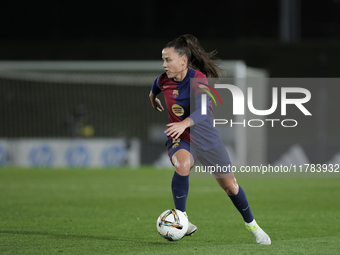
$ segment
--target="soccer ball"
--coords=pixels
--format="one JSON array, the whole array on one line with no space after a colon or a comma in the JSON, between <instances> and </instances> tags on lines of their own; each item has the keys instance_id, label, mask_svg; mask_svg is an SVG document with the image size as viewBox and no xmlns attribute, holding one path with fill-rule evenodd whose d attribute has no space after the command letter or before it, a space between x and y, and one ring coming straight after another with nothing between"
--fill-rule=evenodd
<instances>
[{"instance_id":1,"label":"soccer ball","mask_svg":"<svg viewBox=\"0 0 340 255\"><path fill-rule=\"evenodd\" d=\"M157 222L157 229L159 234L164 238L170 241L177 241L183 238L185 235L188 229L188 220L187 218L182 211L175 209L170 209L165 211L158 217Z\"/></svg>"}]
</instances>

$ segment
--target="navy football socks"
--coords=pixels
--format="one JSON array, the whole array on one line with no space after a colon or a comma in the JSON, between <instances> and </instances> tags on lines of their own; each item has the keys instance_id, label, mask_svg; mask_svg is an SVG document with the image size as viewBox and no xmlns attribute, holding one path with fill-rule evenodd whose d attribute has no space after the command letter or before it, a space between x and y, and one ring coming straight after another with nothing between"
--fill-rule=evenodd
<instances>
[{"instance_id":1,"label":"navy football socks","mask_svg":"<svg viewBox=\"0 0 340 255\"><path fill-rule=\"evenodd\" d=\"M182 176L175 172L174 173L171 188L176 209L180 210L184 213L186 210L186 202L189 189L189 176ZM254 219L248 202L244 191L240 185L238 194L233 196L229 196L234 205L241 214L245 222L249 223L253 221Z\"/></svg>"},{"instance_id":2,"label":"navy football socks","mask_svg":"<svg viewBox=\"0 0 340 255\"><path fill-rule=\"evenodd\" d=\"M252 222L254 218L253 217L250 207L245 194L244 190L239 185L239 190L238 194L233 196L229 196L234 205L241 214L245 222L248 223Z\"/></svg>"},{"instance_id":3,"label":"navy football socks","mask_svg":"<svg viewBox=\"0 0 340 255\"><path fill-rule=\"evenodd\" d=\"M179 175L175 170L172 181L172 185L171 185L173 197L176 209L180 210L183 212L187 211L186 210L186 202L189 189L189 175L187 176L183 176Z\"/></svg>"}]
</instances>

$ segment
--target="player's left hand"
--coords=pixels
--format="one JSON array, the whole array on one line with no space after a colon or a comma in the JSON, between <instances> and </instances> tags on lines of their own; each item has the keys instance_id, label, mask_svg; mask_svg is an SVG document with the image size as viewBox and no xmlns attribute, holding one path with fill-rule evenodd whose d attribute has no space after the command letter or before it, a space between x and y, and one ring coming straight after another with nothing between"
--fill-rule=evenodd
<instances>
[{"instance_id":1,"label":"player's left hand","mask_svg":"<svg viewBox=\"0 0 340 255\"><path fill-rule=\"evenodd\" d=\"M163 132L167 134L166 135L176 139L178 139L180 135L184 132L186 128L190 126L190 120L187 120L187 119L180 122L176 122L167 124L168 129L167 129Z\"/></svg>"}]
</instances>

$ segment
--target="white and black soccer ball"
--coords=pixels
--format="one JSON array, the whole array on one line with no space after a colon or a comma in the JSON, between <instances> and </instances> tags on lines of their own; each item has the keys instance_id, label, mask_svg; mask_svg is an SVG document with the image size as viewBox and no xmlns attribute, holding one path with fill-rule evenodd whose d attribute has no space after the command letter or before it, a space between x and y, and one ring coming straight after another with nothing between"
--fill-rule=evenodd
<instances>
[{"instance_id":1,"label":"white and black soccer ball","mask_svg":"<svg viewBox=\"0 0 340 255\"><path fill-rule=\"evenodd\" d=\"M158 217L157 222L157 229L159 234L164 238L170 241L177 241L183 238L185 235L188 229L188 219L184 214L182 211L175 209L170 209L165 211Z\"/></svg>"}]
</instances>

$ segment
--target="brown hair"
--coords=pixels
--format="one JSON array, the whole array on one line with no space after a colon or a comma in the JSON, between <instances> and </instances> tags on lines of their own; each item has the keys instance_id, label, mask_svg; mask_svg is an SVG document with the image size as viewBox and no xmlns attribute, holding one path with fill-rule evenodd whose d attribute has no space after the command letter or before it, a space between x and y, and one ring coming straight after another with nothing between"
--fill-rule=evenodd
<instances>
[{"instance_id":1,"label":"brown hair","mask_svg":"<svg viewBox=\"0 0 340 255\"><path fill-rule=\"evenodd\" d=\"M186 34L179 37L168 43L164 48L169 48L173 47L175 51L181 56L185 55L188 59L188 67L199 70L203 73L208 77L214 78L218 78L220 69L217 64L217 60L212 58L217 54L217 51L215 50L211 52L205 52L203 48L200 45L196 37L190 34Z\"/></svg>"}]
</instances>

